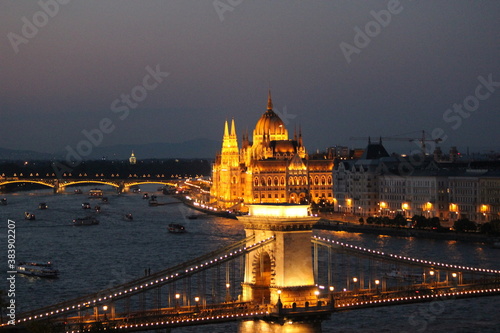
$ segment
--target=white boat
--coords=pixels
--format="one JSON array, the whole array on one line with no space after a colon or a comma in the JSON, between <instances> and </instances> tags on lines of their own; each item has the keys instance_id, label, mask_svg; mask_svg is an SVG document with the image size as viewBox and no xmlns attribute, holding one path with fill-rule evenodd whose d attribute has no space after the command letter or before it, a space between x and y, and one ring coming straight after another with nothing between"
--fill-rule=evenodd
<instances>
[{"instance_id":1,"label":"white boat","mask_svg":"<svg viewBox=\"0 0 500 333\"><path fill-rule=\"evenodd\" d=\"M54 268L51 262L20 262L17 266L17 273L32 276L42 277L53 278L57 277L59 272L58 270Z\"/></svg>"},{"instance_id":2,"label":"white boat","mask_svg":"<svg viewBox=\"0 0 500 333\"><path fill-rule=\"evenodd\" d=\"M95 225L99 224L99 222L96 218L89 216L82 218L77 218L73 220L73 225L79 226L86 225Z\"/></svg>"}]
</instances>

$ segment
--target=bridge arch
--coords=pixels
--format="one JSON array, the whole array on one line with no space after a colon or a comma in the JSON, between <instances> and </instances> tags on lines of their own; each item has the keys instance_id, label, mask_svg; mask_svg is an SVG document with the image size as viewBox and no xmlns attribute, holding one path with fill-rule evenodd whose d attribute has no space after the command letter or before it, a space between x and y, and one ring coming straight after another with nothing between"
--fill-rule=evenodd
<instances>
[{"instance_id":1,"label":"bridge arch","mask_svg":"<svg viewBox=\"0 0 500 333\"><path fill-rule=\"evenodd\" d=\"M52 188L54 188L57 187L53 184L55 183L39 181L35 180L10 180L8 181L0 182L0 186L9 184L18 183L31 183L43 185Z\"/></svg>"},{"instance_id":2,"label":"bridge arch","mask_svg":"<svg viewBox=\"0 0 500 333\"><path fill-rule=\"evenodd\" d=\"M120 185L116 183L103 181L97 180L80 180L78 181L72 181L64 183L65 182L59 183L59 187L62 188L72 185L81 184L100 184L112 186L119 189Z\"/></svg>"},{"instance_id":3,"label":"bridge arch","mask_svg":"<svg viewBox=\"0 0 500 333\"><path fill-rule=\"evenodd\" d=\"M252 281L254 285L254 292L253 297L255 301L264 302L262 303L269 304L271 300L271 286L274 285L275 267L275 258L273 258L271 251L261 250L255 254L252 264L252 270L253 274Z\"/></svg>"},{"instance_id":4,"label":"bridge arch","mask_svg":"<svg viewBox=\"0 0 500 333\"><path fill-rule=\"evenodd\" d=\"M138 182L125 183L123 184L127 187L133 186L135 185L152 184L156 184L173 186L177 186L177 184L171 182L163 181L136 181Z\"/></svg>"}]
</instances>

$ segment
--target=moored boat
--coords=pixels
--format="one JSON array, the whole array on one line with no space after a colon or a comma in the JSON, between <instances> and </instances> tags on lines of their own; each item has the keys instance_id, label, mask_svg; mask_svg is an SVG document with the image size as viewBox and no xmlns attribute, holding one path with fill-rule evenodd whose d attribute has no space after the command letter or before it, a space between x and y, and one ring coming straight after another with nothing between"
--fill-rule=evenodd
<instances>
[{"instance_id":1,"label":"moored boat","mask_svg":"<svg viewBox=\"0 0 500 333\"><path fill-rule=\"evenodd\" d=\"M82 218L77 218L73 220L73 225L79 226L86 225L95 225L99 224L99 222L96 218L89 216Z\"/></svg>"},{"instance_id":2,"label":"moored boat","mask_svg":"<svg viewBox=\"0 0 500 333\"><path fill-rule=\"evenodd\" d=\"M3 205L7 205L7 198L3 198L0 200L0 204Z\"/></svg>"},{"instance_id":3,"label":"moored boat","mask_svg":"<svg viewBox=\"0 0 500 333\"><path fill-rule=\"evenodd\" d=\"M82 190L80 189L75 189L74 192L74 194L82 194Z\"/></svg>"},{"instance_id":4,"label":"moored boat","mask_svg":"<svg viewBox=\"0 0 500 333\"><path fill-rule=\"evenodd\" d=\"M86 202L82 203L82 208L85 209L91 209L91 207L90 203Z\"/></svg>"},{"instance_id":5,"label":"moored boat","mask_svg":"<svg viewBox=\"0 0 500 333\"><path fill-rule=\"evenodd\" d=\"M185 233L186 231L185 227L183 225L179 224L169 224L168 227L168 231L171 233Z\"/></svg>"},{"instance_id":6,"label":"moored boat","mask_svg":"<svg viewBox=\"0 0 500 333\"><path fill-rule=\"evenodd\" d=\"M20 262L17 266L17 273L32 276L51 278L54 278L58 276L59 272L58 270L54 268L51 262Z\"/></svg>"},{"instance_id":7,"label":"moored boat","mask_svg":"<svg viewBox=\"0 0 500 333\"><path fill-rule=\"evenodd\" d=\"M126 214L124 216L125 220L132 221L133 219L133 217L131 213Z\"/></svg>"},{"instance_id":8,"label":"moored boat","mask_svg":"<svg viewBox=\"0 0 500 333\"><path fill-rule=\"evenodd\" d=\"M40 210L43 210L48 208L48 205L45 203L40 203L38 207Z\"/></svg>"}]
</instances>

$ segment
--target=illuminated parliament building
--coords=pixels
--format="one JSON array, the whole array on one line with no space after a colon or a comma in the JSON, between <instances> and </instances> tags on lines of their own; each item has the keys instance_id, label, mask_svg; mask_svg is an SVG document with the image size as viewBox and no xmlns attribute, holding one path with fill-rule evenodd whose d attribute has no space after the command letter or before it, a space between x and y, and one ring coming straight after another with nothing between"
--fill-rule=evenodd
<instances>
[{"instance_id":1,"label":"illuminated parliament building","mask_svg":"<svg viewBox=\"0 0 500 333\"><path fill-rule=\"evenodd\" d=\"M301 130L297 135L296 130L293 139L289 139L289 135L284 123L274 111L270 92L269 92L267 109L257 122L253 133L252 142L247 132L242 138L241 149L238 143L234 119L229 126L225 121L221 152L217 154L212 170L212 184L210 195L213 204L226 209L236 208L244 210L241 204L264 203L330 203L333 199L332 176L333 161L332 157L325 154L308 154L303 143Z\"/></svg>"}]
</instances>

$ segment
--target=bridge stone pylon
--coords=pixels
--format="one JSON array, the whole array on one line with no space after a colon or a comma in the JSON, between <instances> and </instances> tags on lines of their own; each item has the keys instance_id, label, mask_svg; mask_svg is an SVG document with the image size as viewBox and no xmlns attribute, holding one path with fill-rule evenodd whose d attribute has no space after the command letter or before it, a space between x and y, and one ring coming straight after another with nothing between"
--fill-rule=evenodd
<instances>
[{"instance_id":1,"label":"bridge stone pylon","mask_svg":"<svg viewBox=\"0 0 500 333\"><path fill-rule=\"evenodd\" d=\"M251 301L255 303L276 305L280 302L280 306L289 307L295 306L300 307L316 305L318 300L314 278L311 245L312 226L319 218L308 216L309 205L281 204L256 204L249 206L249 215L237 217L243 222L247 237L254 236L253 242L259 242L274 236L275 241L264 246L260 249L246 254L244 280L242 288L242 301Z\"/></svg>"}]
</instances>

